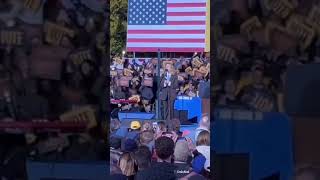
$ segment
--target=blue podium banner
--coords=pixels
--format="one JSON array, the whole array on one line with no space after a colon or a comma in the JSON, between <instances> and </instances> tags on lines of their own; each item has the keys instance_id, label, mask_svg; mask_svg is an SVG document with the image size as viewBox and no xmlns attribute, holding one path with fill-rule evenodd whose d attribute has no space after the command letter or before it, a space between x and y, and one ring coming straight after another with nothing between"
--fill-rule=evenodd
<instances>
[{"instance_id":1,"label":"blue podium banner","mask_svg":"<svg viewBox=\"0 0 320 180\"><path fill-rule=\"evenodd\" d=\"M150 120L155 118L155 113L146 113L140 112L136 113L132 112L119 112L118 115L120 121L124 119L131 119L146 120Z\"/></svg>"},{"instance_id":2,"label":"blue podium banner","mask_svg":"<svg viewBox=\"0 0 320 180\"><path fill-rule=\"evenodd\" d=\"M188 119L195 118L193 117L197 117L198 123L201 118L202 106L201 98L197 97L192 97L178 96L176 100L175 101L174 105L174 109L179 110L187 110L188 112Z\"/></svg>"},{"instance_id":3,"label":"blue podium banner","mask_svg":"<svg viewBox=\"0 0 320 180\"><path fill-rule=\"evenodd\" d=\"M280 172L280 180L291 180L292 178L294 166L293 161L292 125L290 119L285 114L277 113L269 113L245 112L229 110L229 112L221 109L215 112L215 120L212 132L213 144L216 153L230 154L245 153L250 153L250 180L259 180L272 174ZM240 120L236 118L240 116ZM235 113L239 113L236 116Z\"/></svg>"}]
</instances>

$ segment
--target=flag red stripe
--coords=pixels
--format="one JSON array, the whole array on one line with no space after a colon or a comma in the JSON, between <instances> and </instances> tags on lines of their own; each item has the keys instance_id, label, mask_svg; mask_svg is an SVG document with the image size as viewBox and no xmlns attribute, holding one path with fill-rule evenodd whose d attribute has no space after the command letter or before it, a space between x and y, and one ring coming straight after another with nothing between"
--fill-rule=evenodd
<instances>
[{"instance_id":1,"label":"flag red stripe","mask_svg":"<svg viewBox=\"0 0 320 180\"><path fill-rule=\"evenodd\" d=\"M148 39L138 39L130 38L132 39L128 39L127 42L144 42L148 43L152 42L157 43L190 43L188 42L193 43L191 42L198 43L204 43L205 41L205 39L150 39L152 38Z\"/></svg>"},{"instance_id":2,"label":"flag red stripe","mask_svg":"<svg viewBox=\"0 0 320 180\"><path fill-rule=\"evenodd\" d=\"M167 16L206 16L206 12L167 12Z\"/></svg>"},{"instance_id":3,"label":"flag red stripe","mask_svg":"<svg viewBox=\"0 0 320 180\"><path fill-rule=\"evenodd\" d=\"M139 48L132 47L128 47L127 50L129 52L158 52L159 49L162 52L203 52L204 50L204 48L143 48L137 47Z\"/></svg>"},{"instance_id":4,"label":"flag red stripe","mask_svg":"<svg viewBox=\"0 0 320 180\"><path fill-rule=\"evenodd\" d=\"M169 21L168 20L167 25L205 25L206 23L206 21Z\"/></svg>"},{"instance_id":5,"label":"flag red stripe","mask_svg":"<svg viewBox=\"0 0 320 180\"><path fill-rule=\"evenodd\" d=\"M173 7L206 7L206 3L168 3L167 6L168 8Z\"/></svg>"},{"instance_id":6,"label":"flag red stripe","mask_svg":"<svg viewBox=\"0 0 320 180\"><path fill-rule=\"evenodd\" d=\"M205 32L205 30L128 30L128 34L204 34Z\"/></svg>"}]
</instances>

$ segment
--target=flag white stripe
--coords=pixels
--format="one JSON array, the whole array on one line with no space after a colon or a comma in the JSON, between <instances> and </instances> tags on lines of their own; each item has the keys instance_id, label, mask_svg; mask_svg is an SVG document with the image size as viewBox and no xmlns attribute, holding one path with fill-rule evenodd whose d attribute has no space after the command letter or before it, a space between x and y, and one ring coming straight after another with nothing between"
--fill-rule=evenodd
<instances>
[{"instance_id":1,"label":"flag white stripe","mask_svg":"<svg viewBox=\"0 0 320 180\"><path fill-rule=\"evenodd\" d=\"M149 35L141 34L127 34L127 38L129 39L130 38L149 39L153 39L151 38L158 39L187 39L185 38L192 39L205 39L205 34L177 34L147 34Z\"/></svg>"},{"instance_id":2,"label":"flag white stripe","mask_svg":"<svg viewBox=\"0 0 320 180\"><path fill-rule=\"evenodd\" d=\"M206 3L207 0L167 0L167 3Z\"/></svg>"},{"instance_id":3,"label":"flag white stripe","mask_svg":"<svg viewBox=\"0 0 320 180\"><path fill-rule=\"evenodd\" d=\"M206 7L171 7L173 8L169 7L167 8L167 12L206 12Z\"/></svg>"},{"instance_id":4,"label":"flag white stripe","mask_svg":"<svg viewBox=\"0 0 320 180\"><path fill-rule=\"evenodd\" d=\"M179 47L192 48L203 48L205 47L205 43L148 43L143 42L139 43L134 43L128 42L127 45L127 47L148 47L146 48L155 47L160 47L167 48L176 47L181 48Z\"/></svg>"},{"instance_id":5,"label":"flag white stripe","mask_svg":"<svg viewBox=\"0 0 320 180\"><path fill-rule=\"evenodd\" d=\"M128 29L131 30L204 30L206 29L206 25L128 25Z\"/></svg>"},{"instance_id":6,"label":"flag white stripe","mask_svg":"<svg viewBox=\"0 0 320 180\"><path fill-rule=\"evenodd\" d=\"M167 21L206 21L206 17L204 16L167 16Z\"/></svg>"}]
</instances>

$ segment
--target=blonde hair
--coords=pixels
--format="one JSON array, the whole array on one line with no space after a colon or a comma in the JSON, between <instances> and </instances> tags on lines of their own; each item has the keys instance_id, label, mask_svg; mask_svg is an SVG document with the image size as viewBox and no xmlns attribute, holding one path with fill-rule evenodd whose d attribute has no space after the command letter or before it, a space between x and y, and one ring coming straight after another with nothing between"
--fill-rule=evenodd
<instances>
[{"instance_id":1,"label":"blonde hair","mask_svg":"<svg viewBox=\"0 0 320 180\"><path fill-rule=\"evenodd\" d=\"M131 176L136 174L134 166L134 160L131 154L132 153L126 153L122 154L122 155L119 160L119 164L118 164L120 169L121 169L122 174L126 176Z\"/></svg>"},{"instance_id":2,"label":"blonde hair","mask_svg":"<svg viewBox=\"0 0 320 180\"><path fill-rule=\"evenodd\" d=\"M197 137L196 144L198 146L204 145L205 146L210 146L210 135L209 131L204 130L202 131L201 131Z\"/></svg>"}]
</instances>

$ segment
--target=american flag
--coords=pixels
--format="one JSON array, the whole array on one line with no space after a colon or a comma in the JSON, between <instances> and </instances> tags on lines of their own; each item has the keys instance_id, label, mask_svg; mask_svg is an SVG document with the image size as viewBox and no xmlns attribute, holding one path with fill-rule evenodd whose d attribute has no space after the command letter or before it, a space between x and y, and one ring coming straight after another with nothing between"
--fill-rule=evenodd
<instances>
[{"instance_id":1,"label":"american flag","mask_svg":"<svg viewBox=\"0 0 320 180\"><path fill-rule=\"evenodd\" d=\"M205 48L206 26L206 0L128 0L128 16L127 39L127 51L132 52L157 52L158 48L162 52L203 52Z\"/></svg>"}]
</instances>

